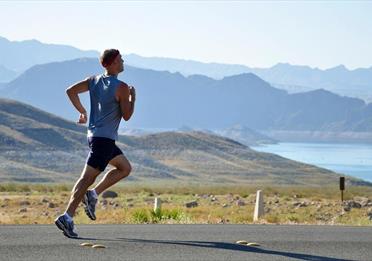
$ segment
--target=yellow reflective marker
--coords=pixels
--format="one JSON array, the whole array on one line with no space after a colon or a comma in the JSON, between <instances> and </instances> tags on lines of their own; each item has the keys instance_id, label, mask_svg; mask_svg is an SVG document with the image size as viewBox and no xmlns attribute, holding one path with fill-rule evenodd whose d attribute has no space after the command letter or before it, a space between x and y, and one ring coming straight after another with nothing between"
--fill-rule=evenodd
<instances>
[{"instance_id":1,"label":"yellow reflective marker","mask_svg":"<svg viewBox=\"0 0 372 261\"><path fill-rule=\"evenodd\" d=\"M255 242L251 242L246 244L248 245L246 246L259 246L261 245Z\"/></svg>"},{"instance_id":2,"label":"yellow reflective marker","mask_svg":"<svg viewBox=\"0 0 372 261\"><path fill-rule=\"evenodd\" d=\"M244 240L240 240L235 243L242 245L247 245L248 243L248 242Z\"/></svg>"},{"instance_id":3,"label":"yellow reflective marker","mask_svg":"<svg viewBox=\"0 0 372 261\"><path fill-rule=\"evenodd\" d=\"M82 246L90 247L94 245L93 244L88 242L85 242L80 244Z\"/></svg>"},{"instance_id":4,"label":"yellow reflective marker","mask_svg":"<svg viewBox=\"0 0 372 261\"><path fill-rule=\"evenodd\" d=\"M92 245L92 248L106 248L106 246L97 244L96 245Z\"/></svg>"}]
</instances>

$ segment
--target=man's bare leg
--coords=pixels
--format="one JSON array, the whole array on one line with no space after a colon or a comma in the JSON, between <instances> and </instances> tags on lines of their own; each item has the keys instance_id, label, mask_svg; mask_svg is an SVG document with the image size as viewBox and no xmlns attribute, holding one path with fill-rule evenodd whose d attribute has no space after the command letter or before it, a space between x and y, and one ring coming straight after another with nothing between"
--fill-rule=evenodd
<instances>
[{"instance_id":1,"label":"man's bare leg","mask_svg":"<svg viewBox=\"0 0 372 261\"><path fill-rule=\"evenodd\" d=\"M101 172L101 171L90 166L86 164L80 178L79 179L76 183L71 193L71 197L66 210L67 214L71 217L73 217L75 213L75 211L82 200L88 188L94 183L96 178Z\"/></svg>"},{"instance_id":2,"label":"man's bare leg","mask_svg":"<svg viewBox=\"0 0 372 261\"><path fill-rule=\"evenodd\" d=\"M130 164L126 157L122 154L120 154L112 159L109 163L111 165L115 167L115 169L113 169L107 172L103 178L94 188L97 194L98 195L110 187L129 175L132 169Z\"/></svg>"}]
</instances>

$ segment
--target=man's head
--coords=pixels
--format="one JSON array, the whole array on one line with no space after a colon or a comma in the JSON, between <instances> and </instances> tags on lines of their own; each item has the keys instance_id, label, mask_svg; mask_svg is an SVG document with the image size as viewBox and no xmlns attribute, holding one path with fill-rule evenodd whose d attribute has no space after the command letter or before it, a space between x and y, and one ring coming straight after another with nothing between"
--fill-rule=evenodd
<instances>
[{"instance_id":1,"label":"man's head","mask_svg":"<svg viewBox=\"0 0 372 261\"><path fill-rule=\"evenodd\" d=\"M100 57L100 61L102 66L105 68L108 73L113 74L117 74L123 71L124 69L123 60L119 51L120 50L114 49L107 49L105 50L104 50Z\"/></svg>"}]
</instances>

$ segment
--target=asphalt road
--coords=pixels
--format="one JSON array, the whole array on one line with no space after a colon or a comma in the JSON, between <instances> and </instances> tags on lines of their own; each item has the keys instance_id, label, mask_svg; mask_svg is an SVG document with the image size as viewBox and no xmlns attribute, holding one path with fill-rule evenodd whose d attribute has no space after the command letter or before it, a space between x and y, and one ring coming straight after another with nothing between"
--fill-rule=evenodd
<instances>
[{"instance_id":1,"label":"asphalt road","mask_svg":"<svg viewBox=\"0 0 372 261\"><path fill-rule=\"evenodd\" d=\"M53 225L1 225L0 230L0 260L98 260L134 260L138 261L147 260L243 260L309 260L313 261L322 260L332 261L337 260L372 260L372 227L313 226L237 225L81 225L76 227L81 239L68 239ZM106 249L97 249L79 246L84 242L106 245ZM256 242L261 245L257 247L242 246L234 243L238 240L245 240L249 242Z\"/></svg>"}]
</instances>

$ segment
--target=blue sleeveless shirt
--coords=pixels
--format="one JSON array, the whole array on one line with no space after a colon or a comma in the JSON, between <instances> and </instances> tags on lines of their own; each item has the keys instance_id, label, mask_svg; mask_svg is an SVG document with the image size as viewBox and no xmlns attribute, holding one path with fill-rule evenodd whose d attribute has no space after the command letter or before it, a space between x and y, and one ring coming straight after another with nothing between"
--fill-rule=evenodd
<instances>
[{"instance_id":1,"label":"blue sleeveless shirt","mask_svg":"<svg viewBox=\"0 0 372 261\"><path fill-rule=\"evenodd\" d=\"M120 83L116 76L110 76L102 74L103 75L94 76L90 78L89 83L90 103L91 107L90 111L88 131L88 137L103 137L108 138L114 140L118 140L118 130L119 126L122 116L121 110L119 102L115 98L116 91Z\"/></svg>"}]
</instances>

